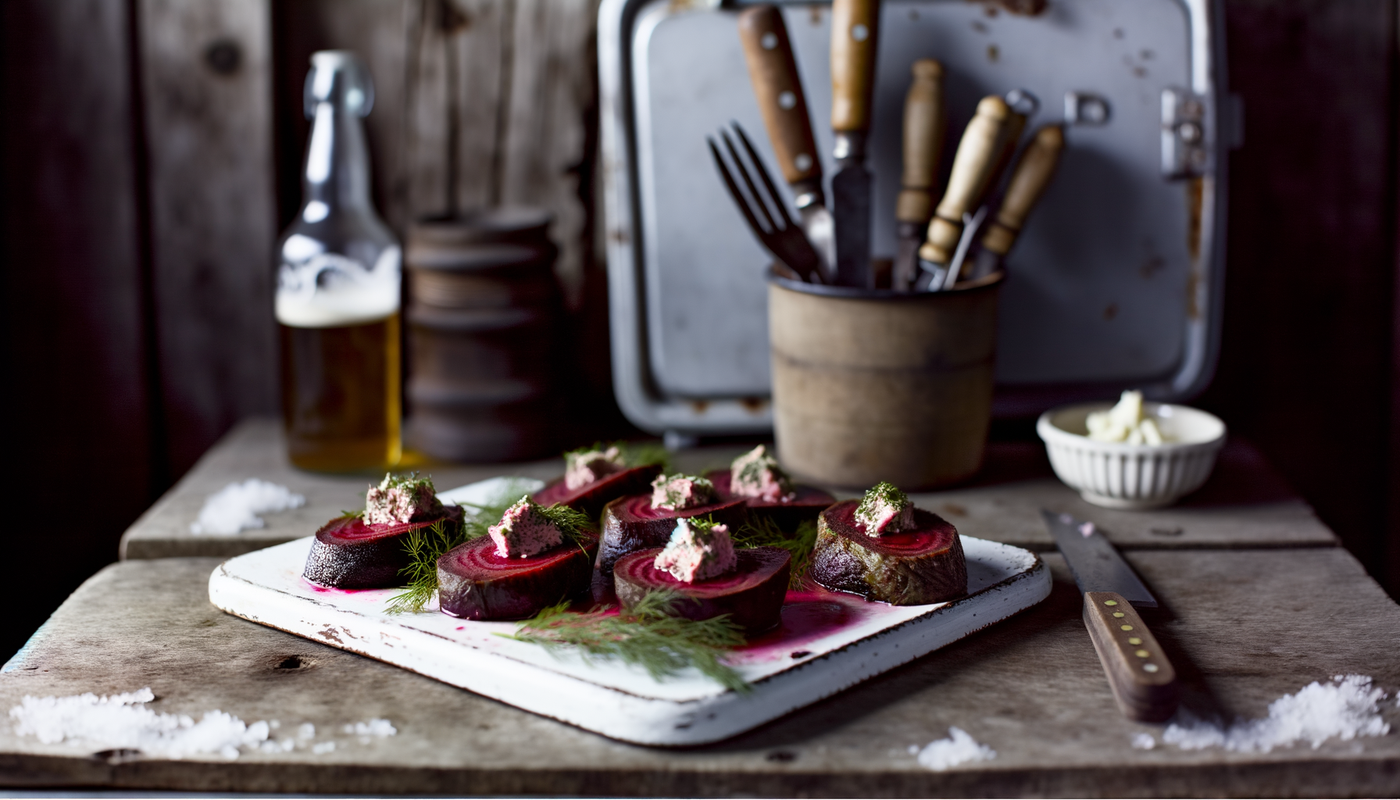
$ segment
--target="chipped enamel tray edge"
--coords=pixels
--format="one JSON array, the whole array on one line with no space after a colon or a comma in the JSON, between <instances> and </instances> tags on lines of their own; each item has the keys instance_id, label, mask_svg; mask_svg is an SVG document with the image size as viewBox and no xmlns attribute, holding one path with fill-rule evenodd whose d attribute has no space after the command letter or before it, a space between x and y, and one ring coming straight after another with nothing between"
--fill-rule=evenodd
<instances>
[{"instance_id":1,"label":"chipped enamel tray edge","mask_svg":"<svg viewBox=\"0 0 1400 800\"><path fill-rule=\"evenodd\" d=\"M1026 83L1043 101L1038 123L1057 120L1064 91L1101 92L1113 102L1108 125L1071 128L1076 163L1063 166L1041 212L1031 217L1004 293L996 415L1032 416L1055 404L1110 396L1123 387L1145 388L1157 400L1189 400L1210 382L1218 353L1222 306L1228 150L1241 138L1238 108L1228 103L1219 0L1167 0L1150 4L1052 2L1040 30L1033 19L982 13L981 3L887 1L885 15L922 15L976 28L934 28L915 51L899 41L898 28L916 28L913 17L887 29L890 53L882 57L874 152L897 152L899 102L908 83L901 58L935 56L949 66L957 108L949 108L951 142L977 96ZM726 361L697 353L688 330L721 310L725 323L705 330L732 330L740 343L767 342L758 262L767 260L723 195L702 146L704 137L732 119L742 121L765 154L770 150L733 35L705 33L746 3L663 3L658 0L603 0L599 12L598 45L614 389L627 418L648 431L692 434L758 432L771 429L765 350L716 346ZM1107 183L1090 166L1132 162L1134 173L1121 179L1131 195L1160 193L1155 137L1165 135L1157 90L1186 89L1204 102L1200 127L1204 163L1196 179L1169 181L1170 193L1119 222L1105 220L1132 205L1102 199L1108 218L1096 212L1074 221L1064 197ZM822 158L829 161L824 21L821 3L785 3ZM889 155L876 165L877 214L894 200L899 165ZM666 25L699 25L688 49L671 41L655 63L648 60L653 41ZM1135 38L1170 28L1171 67ZM1111 69L1093 69L1089 55L1112 45L1129 54ZM1094 148L1146 142L1131 162L1115 162ZM1125 20L1113 33L1122 44L1100 42L1106 10ZM877 257L886 252L892 226L877 226ZM1179 14L1185 24L1155 25L1162 14ZM1153 354L1145 357L1135 350L1167 339ZM679 69L695 57L705 68ZM1056 53L1073 43L1073 58ZM1157 243L1138 245L1138 233ZM710 296L725 298L712 310ZM1045 231L1079 231L1071 237Z\"/></svg>"},{"instance_id":2,"label":"chipped enamel tray edge","mask_svg":"<svg viewBox=\"0 0 1400 800\"><path fill-rule=\"evenodd\" d=\"M969 573L969 596L947 603L923 606L889 606L838 593L790 593L782 627L752 643L733 658L733 665L754 687L746 696L724 689L692 670L660 683L638 668L611 662L588 663L571 654L557 654L497 635L513 633L515 622L468 622L433 611L394 616L382 610L396 589L344 591L315 586L300 577L312 538L308 537L230 559L210 574L210 602L227 613L337 648L364 655L524 709L616 739L644 745L692 745L717 741L750 729L942 647L1040 602L1050 593L1051 581L1046 565L1030 551L985 540L962 537Z\"/></svg>"}]
</instances>

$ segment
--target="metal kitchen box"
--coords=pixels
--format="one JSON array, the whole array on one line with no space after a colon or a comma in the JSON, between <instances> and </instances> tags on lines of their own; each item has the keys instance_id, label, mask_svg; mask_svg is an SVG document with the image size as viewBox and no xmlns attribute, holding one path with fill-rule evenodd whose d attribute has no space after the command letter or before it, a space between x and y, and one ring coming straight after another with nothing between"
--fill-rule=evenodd
<instances>
[{"instance_id":1,"label":"metal kitchen box","mask_svg":"<svg viewBox=\"0 0 1400 800\"><path fill-rule=\"evenodd\" d=\"M1024 88L1041 102L1027 129L1050 121L1065 121L1067 146L1056 175L1011 253L1000 311L996 414L1022 417L1070 400L1109 398L1120 388L1141 387L1158 400L1185 400L1208 385L1218 355L1221 321L1227 150L1242 134L1240 107L1225 94L1222 12L1212 0L1052 0L1037 14L1017 14L996 3L959 0L887 1L883 3L870 165L875 174L874 256L889 259L896 249L895 197L899 189L903 103L913 60L930 56L944 63L948 131L941 161L945 179L960 134L981 96ZM765 266L769 260L727 196L708 154L706 139L732 120L746 127L772 168L772 153L749 80L736 23L743 4L640 0L603 0L599 23L601 117L614 384L619 403L632 422L649 431L692 435L765 431L771 428ZM825 175L831 177L829 4L788 2L782 6L802 77Z\"/></svg>"}]
</instances>

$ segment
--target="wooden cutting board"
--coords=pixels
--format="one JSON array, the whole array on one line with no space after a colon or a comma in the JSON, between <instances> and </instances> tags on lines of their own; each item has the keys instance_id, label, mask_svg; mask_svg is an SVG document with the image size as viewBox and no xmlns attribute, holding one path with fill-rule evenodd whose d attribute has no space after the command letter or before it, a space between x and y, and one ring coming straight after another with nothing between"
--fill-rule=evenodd
<instances>
[{"instance_id":1,"label":"wooden cutting board","mask_svg":"<svg viewBox=\"0 0 1400 800\"><path fill-rule=\"evenodd\" d=\"M892 606L826 590L789 592L779 628L752 641L728 660L754 688L746 695L727 690L692 669L659 682L639 668L610 661L587 661L573 652L556 652L496 635L514 633L516 623L465 621L430 610L416 614L390 615L383 610L396 589L339 591L311 584L300 577L313 539L308 537L230 559L213 571L208 585L211 603L230 614L394 665L619 740L648 745L688 745L708 743L738 734L942 647L1031 606L1049 596L1051 574L1033 552L968 536L962 540L968 563L969 595L953 602L920 606Z\"/></svg>"}]
</instances>

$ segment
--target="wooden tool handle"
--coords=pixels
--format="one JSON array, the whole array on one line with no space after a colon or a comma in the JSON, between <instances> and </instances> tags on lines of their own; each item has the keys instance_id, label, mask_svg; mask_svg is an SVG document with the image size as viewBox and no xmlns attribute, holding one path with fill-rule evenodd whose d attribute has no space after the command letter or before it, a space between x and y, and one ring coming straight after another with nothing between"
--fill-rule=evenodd
<instances>
[{"instance_id":1,"label":"wooden tool handle","mask_svg":"<svg viewBox=\"0 0 1400 800\"><path fill-rule=\"evenodd\" d=\"M1034 136L1020 157L995 220L982 240L983 248L1004 257L1011 249L1030 211L1052 178L1064 145L1064 130L1058 123L1042 127Z\"/></svg>"},{"instance_id":2,"label":"wooden tool handle","mask_svg":"<svg viewBox=\"0 0 1400 800\"><path fill-rule=\"evenodd\" d=\"M780 10L772 5L759 5L744 11L739 17L738 26L754 91L780 167L788 184L821 180L822 175L805 98L787 30Z\"/></svg>"},{"instance_id":3,"label":"wooden tool handle","mask_svg":"<svg viewBox=\"0 0 1400 800\"><path fill-rule=\"evenodd\" d=\"M833 0L831 21L832 129L843 132L866 132L870 126L879 18L879 0Z\"/></svg>"},{"instance_id":4,"label":"wooden tool handle","mask_svg":"<svg viewBox=\"0 0 1400 800\"><path fill-rule=\"evenodd\" d=\"M932 192L942 148L945 123L943 97L943 67L937 60L920 58L912 66L913 81L906 96L904 122L902 189L896 202L896 217L899 222L926 223L933 214Z\"/></svg>"},{"instance_id":5,"label":"wooden tool handle","mask_svg":"<svg viewBox=\"0 0 1400 800\"><path fill-rule=\"evenodd\" d=\"M962 215L974 209L986 190L989 175L1001 150L1008 118L1012 112L1002 98L988 95L979 103L976 114L966 127L955 156L947 188L928 230L927 240L920 250L920 259L946 265L950 260L962 231Z\"/></svg>"},{"instance_id":6,"label":"wooden tool handle","mask_svg":"<svg viewBox=\"0 0 1400 800\"><path fill-rule=\"evenodd\" d=\"M1130 719L1146 722L1160 722L1172 717L1177 707L1180 691L1175 671L1157 642L1137 613L1122 596L1111 592L1085 592L1083 617L1120 709Z\"/></svg>"},{"instance_id":7,"label":"wooden tool handle","mask_svg":"<svg viewBox=\"0 0 1400 800\"><path fill-rule=\"evenodd\" d=\"M1028 121L1028 116L1012 110L1006 122L1006 126L1003 136L1003 144L999 155L993 167L989 172L988 181L984 194L989 198L995 191L1013 158Z\"/></svg>"}]
</instances>

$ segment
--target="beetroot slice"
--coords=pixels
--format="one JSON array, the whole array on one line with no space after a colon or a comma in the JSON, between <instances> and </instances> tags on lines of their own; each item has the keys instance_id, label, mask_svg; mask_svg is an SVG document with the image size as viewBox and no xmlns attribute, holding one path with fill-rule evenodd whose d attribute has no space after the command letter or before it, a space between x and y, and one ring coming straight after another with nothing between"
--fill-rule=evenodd
<instances>
[{"instance_id":1,"label":"beetroot slice","mask_svg":"<svg viewBox=\"0 0 1400 800\"><path fill-rule=\"evenodd\" d=\"M461 526L464 512L460 506L445 506L443 515L427 520L396 524L367 524L359 517L334 519L316 532L303 574L306 580L324 586L347 589L381 588L401 585L400 571L408 565L410 559L404 544L410 532L428 527L441 520L448 520L447 524Z\"/></svg>"},{"instance_id":2,"label":"beetroot slice","mask_svg":"<svg viewBox=\"0 0 1400 800\"><path fill-rule=\"evenodd\" d=\"M504 620L528 618L546 608L586 592L589 587L592 561L597 551L598 536L583 532L581 544L567 542L544 553L525 558L503 558L497 554L495 542L487 535L462 544L441 556L437 563L439 601L440 609L451 616L474 620Z\"/></svg>"},{"instance_id":3,"label":"beetroot slice","mask_svg":"<svg viewBox=\"0 0 1400 800\"><path fill-rule=\"evenodd\" d=\"M627 554L644 548L661 547L668 543L679 519L711 516L717 523L727 524L732 534L746 519L746 505L740 500L730 500L682 510L656 509L651 508L651 496L647 494L620 498L606 505L602 519L602 539L596 565L603 576L610 576L617 560Z\"/></svg>"},{"instance_id":4,"label":"beetroot slice","mask_svg":"<svg viewBox=\"0 0 1400 800\"><path fill-rule=\"evenodd\" d=\"M533 495L532 499L537 503L544 506L559 504L581 511L594 520L606 504L620 497L647 491L652 481L662 470L661 465L646 465L610 475L592 483L574 490L569 490L561 477L552 481Z\"/></svg>"},{"instance_id":5,"label":"beetroot slice","mask_svg":"<svg viewBox=\"0 0 1400 800\"><path fill-rule=\"evenodd\" d=\"M735 496L730 492L731 470L716 470L706 473L704 477L712 481L720 498L724 500L744 499L750 514L769 518L783 531L794 531L803 521L815 521L821 511L838 502L833 495L815 487L798 484L794 486L795 498L787 502L769 502L756 498Z\"/></svg>"},{"instance_id":6,"label":"beetroot slice","mask_svg":"<svg viewBox=\"0 0 1400 800\"><path fill-rule=\"evenodd\" d=\"M738 561L736 570L723 576L691 583L678 580L668 572L654 568L653 562L662 548L651 548L632 553L618 560L614 569L617 596L624 609L629 609L649 593L660 590L673 591L681 596L675 607L677 615L696 620L709 619L726 613L749 634L764 632L778 625L790 575L791 557L787 551L776 547L757 547L735 551Z\"/></svg>"},{"instance_id":7,"label":"beetroot slice","mask_svg":"<svg viewBox=\"0 0 1400 800\"><path fill-rule=\"evenodd\" d=\"M916 530L872 538L855 526L854 513L860 501L851 500L834 505L821 513L818 522L818 534L809 569L812 577L826 588L848 592L895 605L915 605L941 602L966 595L967 579L966 562L958 533L952 524L933 513L914 509Z\"/></svg>"}]
</instances>

